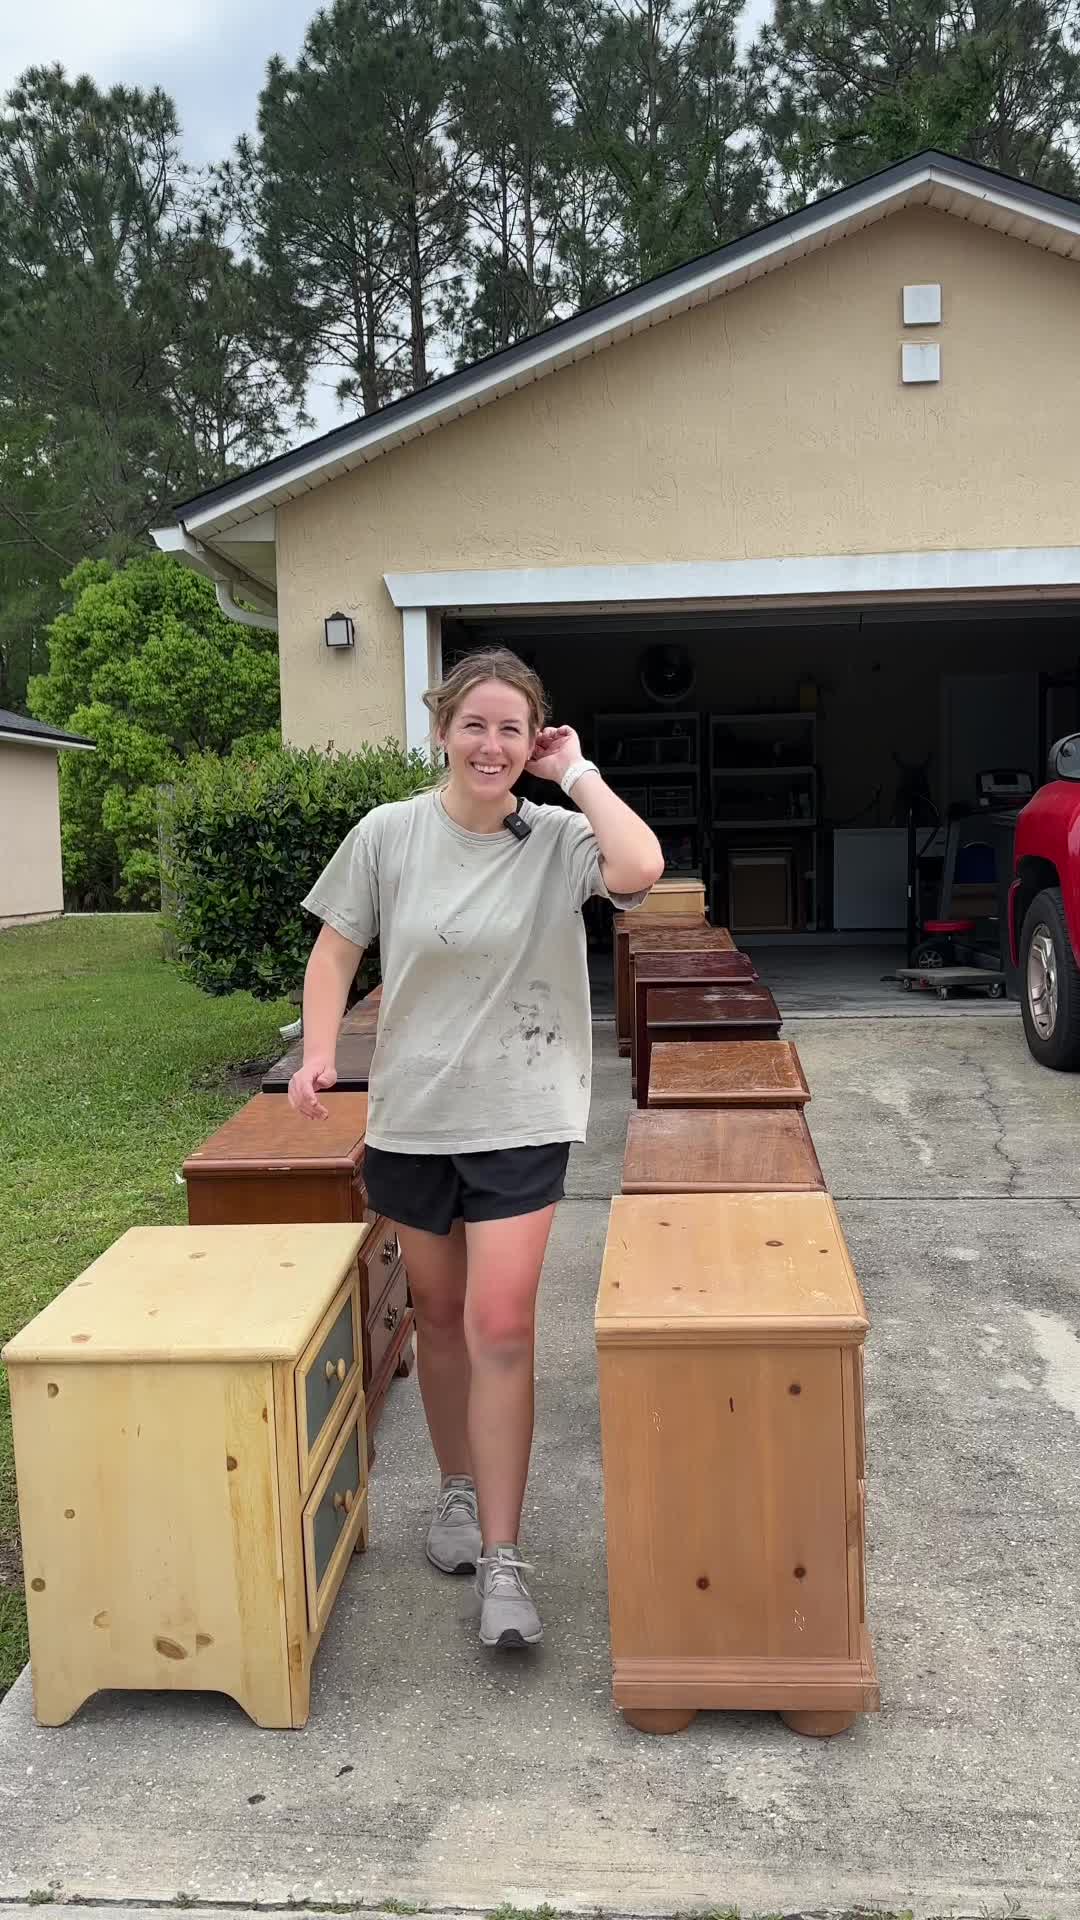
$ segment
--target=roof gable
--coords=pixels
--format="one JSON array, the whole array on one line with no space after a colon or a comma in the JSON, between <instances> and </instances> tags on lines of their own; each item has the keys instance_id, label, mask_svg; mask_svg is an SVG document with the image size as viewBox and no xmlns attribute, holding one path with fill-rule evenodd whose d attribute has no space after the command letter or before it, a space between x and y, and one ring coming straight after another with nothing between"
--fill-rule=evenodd
<instances>
[{"instance_id":1,"label":"roof gable","mask_svg":"<svg viewBox=\"0 0 1080 1920\"><path fill-rule=\"evenodd\" d=\"M930 151L881 172L571 318L367 416L363 416L179 506L176 517L187 535L210 542L284 503L551 372L800 259L908 207L926 206L1069 258L1080 259L1080 203L974 164ZM159 544L177 550L176 530L164 530Z\"/></svg>"}]
</instances>

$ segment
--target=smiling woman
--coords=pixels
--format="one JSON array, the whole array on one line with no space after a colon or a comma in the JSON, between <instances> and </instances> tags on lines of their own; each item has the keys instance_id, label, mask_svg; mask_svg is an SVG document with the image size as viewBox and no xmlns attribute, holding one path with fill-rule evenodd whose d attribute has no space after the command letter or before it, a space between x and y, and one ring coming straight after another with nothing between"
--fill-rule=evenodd
<instances>
[{"instance_id":1,"label":"smiling woman","mask_svg":"<svg viewBox=\"0 0 1080 1920\"><path fill-rule=\"evenodd\" d=\"M319 1095L334 1086L336 1036L347 989L365 946L379 936L384 989L371 1077L365 1172L371 1204L398 1225L416 1311L420 1387L442 1481L426 1545L428 1559L445 1573L479 1571L484 1645L520 1648L542 1637L517 1542L532 1441L534 1324L540 1270L572 1143L586 1138L591 1078L591 1022L582 906L593 895L636 906L663 869L659 846L650 829L607 787L569 727L545 727L546 701L539 680L516 656L500 648L467 657L426 699L449 764L445 785L411 800L376 808L350 833L303 904L325 922L308 965L304 1001L305 1058L288 1095L295 1108L317 1120L327 1116ZM525 770L573 795L574 808L515 802L513 787Z\"/></svg>"}]
</instances>

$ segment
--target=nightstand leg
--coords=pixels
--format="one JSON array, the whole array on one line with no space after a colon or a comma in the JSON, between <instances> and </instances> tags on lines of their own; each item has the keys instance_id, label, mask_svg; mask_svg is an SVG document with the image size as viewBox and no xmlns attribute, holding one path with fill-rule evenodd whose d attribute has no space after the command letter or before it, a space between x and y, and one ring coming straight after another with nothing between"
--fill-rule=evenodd
<instances>
[{"instance_id":1,"label":"nightstand leg","mask_svg":"<svg viewBox=\"0 0 1080 1920\"><path fill-rule=\"evenodd\" d=\"M359 1554L367 1550L369 1542L369 1519L366 1513L357 1535L353 1549L354 1554Z\"/></svg>"},{"instance_id":2,"label":"nightstand leg","mask_svg":"<svg viewBox=\"0 0 1080 1920\"><path fill-rule=\"evenodd\" d=\"M73 1681L66 1681L56 1675L40 1674L32 1672L33 1717L40 1726L59 1726L68 1723L97 1689L93 1687L88 1690Z\"/></svg>"},{"instance_id":3,"label":"nightstand leg","mask_svg":"<svg viewBox=\"0 0 1080 1920\"><path fill-rule=\"evenodd\" d=\"M697 1709L622 1708L623 1719L637 1731L655 1735L668 1735L684 1731L696 1717Z\"/></svg>"},{"instance_id":4,"label":"nightstand leg","mask_svg":"<svg viewBox=\"0 0 1080 1920\"><path fill-rule=\"evenodd\" d=\"M395 1377L404 1378L410 1376L415 1366L415 1345L411 1334L409 1339L405 1342L400 1352L395 1370Z\"/></svg>"},{"instance_id":5,"label":"nightstand leg","mask_svg":"<svg viewBox=\"0 0 1080 1920\"><path fill-rule=\"evenodd\" d=\"M782 1712L780 1717L790 1729L802 1735L812 1737L831 1737L848 1730L854 1724L857 1714L853 1711L802 1710L803 1711Z\"/></svg>"}]
</instances>

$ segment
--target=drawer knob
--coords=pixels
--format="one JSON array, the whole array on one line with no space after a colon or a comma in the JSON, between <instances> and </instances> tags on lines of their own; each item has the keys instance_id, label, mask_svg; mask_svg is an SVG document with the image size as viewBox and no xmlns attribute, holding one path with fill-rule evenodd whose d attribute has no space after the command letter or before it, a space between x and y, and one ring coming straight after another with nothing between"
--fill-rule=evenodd
<instances>
[{"instance_id":1,"label":"drawer knob","mask_svg":"<svg viewBox=\"0 0 1080 1920\"><path fill-rule=\"evenodd\" d=\"M396 1235L384 1242L381 1252L381 1258L384 1264L389 1265L393 1264L400 1255L400 1247Z\"/></svg>"},{"instance_id":2,"label":"drawer knob","mask_svg":"<svg viewBox=\"0 0 1080 1920\"><path fill-rule=\"evenodd\" d=\"M347 1490L343 1493L339 1491L334 1493L333 1500L333 1506L336 1511L344 1511L347 1515L351 1510L354 1497L352 1490Z\"/></svg>"},{"instance_id":3,"label":"drawer knob","mask_svg":"<svg viewBox=\"0 0 1080 1920\"><path fill-rule=\"evenodd\" d=\"M392 1332L396 1326L400 1317L400 1308L396 1305L390 1305L383 1318L383 1323L387 1330Z\"/></svg>"},{"instance_id":4,"label":"drawer knob","mask_svg":"<svg viewBox=\"0 0 1080 1920\"><path fill-rule=\"evenodd\" d=\"M348 1370L345 1358L339 1358L336 1363L332 1360L328 1359L325 1364L325 1376L328 1383L332 1382L335 1378L340 1382L344 1382Z\"/></svg>"}]
</instances>

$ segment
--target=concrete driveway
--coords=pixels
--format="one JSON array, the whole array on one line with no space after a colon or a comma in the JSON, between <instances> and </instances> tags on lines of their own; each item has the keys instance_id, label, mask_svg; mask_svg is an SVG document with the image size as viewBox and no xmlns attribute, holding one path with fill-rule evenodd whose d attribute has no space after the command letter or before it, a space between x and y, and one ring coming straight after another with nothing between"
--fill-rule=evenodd
<instances>
[{"instance_id":1,"label":"concrete driveway","mask_svg":"<svg viewBox=\"0 0 1080 1920\"><path fill-rule=\"evenodd\" d=\"M440 1579L421 1556L433 1480L414 1380L395 1387L372 1486L374 1544L350 1572L317 1664L312 1719L304 1733L261 1733L218 1697L98 1696L66 1730L35 1730L26 1675L0 1707L0 1903L49 1887L96 1902L128 1901L417 1903L434 1907L530 1906L663 1913L737 1905L745 1915L882 1905L899 1909L1080 1916L1080 1474L1080 1080L1048 1075L1029 1062L1016 1018L792 1020L815 1096L809 1116L868 1301L869 1608L884 1709L835 1742L802 1741L771 1715L701 1715L684 1736L653 1741L629 1731L611 1710L592 1316L609 1197L618 1178L629 1084L607 1028L599 1028L593 1139L578 1155L550 1255L543 1299L537 1443L526 1528L547 1635L536 1656L498 1660L477 1646L471 1585Z\"/></svg>"}]
</instances>

